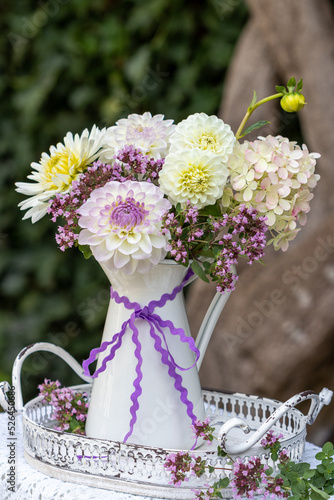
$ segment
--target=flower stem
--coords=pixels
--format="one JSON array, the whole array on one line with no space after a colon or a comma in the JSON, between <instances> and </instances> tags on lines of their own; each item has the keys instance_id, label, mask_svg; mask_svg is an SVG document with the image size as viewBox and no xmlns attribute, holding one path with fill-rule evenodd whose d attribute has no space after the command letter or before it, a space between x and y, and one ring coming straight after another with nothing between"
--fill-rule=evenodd
<instances>
[{"instance_id":1,"label":"flower stem","mask_svg":"<svg viewBox=\"0 0 334 500\"><path fill-rule=\"evenodd\" d=\"M244 117L241 122L239 127L236 133L236 139L238 140L241 138L242 132L247 122L251 115L254 111L257 108L261 105L274 99L282 97L285 94L281 93L277 93L263 99L248 107L247 111Z\"/></svg>"}]
</instances>

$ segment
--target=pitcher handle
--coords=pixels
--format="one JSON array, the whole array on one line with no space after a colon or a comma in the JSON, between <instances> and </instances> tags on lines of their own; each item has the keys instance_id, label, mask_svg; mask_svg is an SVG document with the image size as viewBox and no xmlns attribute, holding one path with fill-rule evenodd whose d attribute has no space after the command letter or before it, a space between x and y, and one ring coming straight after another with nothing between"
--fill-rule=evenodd
<instances>
[{"instance_id":1,"label":"pitcher handle","mask_svg":"<svg viewBox=\"0 0 334 500\"><path fill-rule=\"evenodd\" d=\"M54 353L66 362L81 379L90 384L94 380L90 377L84 375L82 366L66 351L62 348L53 344L44 342L41 342L33 344L26 347L19 353L14 362L12 372L12 388L7 381L0 383L0 404L6 412L14 410L6 395L6 393L12 389L15 395L15 412L21 412L23 408L23 402L21 384L21 369L24 361L29 355L35 352L44 351Z\"/></svg>"},{"instance_id":2,"label":"pitcher handle","mask_svg":"<svg viewBox=\"0 0 334 500\"><path fill-rule=\"evenodd\" d=\"M305 391L294 396L278 407L267 419L250 437L242 443L236 444L227 444L227 435L232 428L240 427L245 433L249 433L250 429L246 421L238 417L230 418L226 423L221 426L218 436L218 442L227 453L235 455L242 453L248 450L258 442L283 415L289 410L303 401L310 399L311 403L308 414L304 417L306 424L313 424L324 405L328 405L331 401L333 395L332 391L326 388L323 388L319 395L312 391Z\"/></svg>"},{"instance_id":3,"label":"pitcher handle","mask_svg":"<svg viewBox=\"0 0 334 500\"><path fill-rule=\"evenodd\" d=\"M222 312L231 293L232 292L226 292L224 295L218 292L217 292L214 297L207 311L200 328L195 342L196 347L200 350L200 355L196 365L198 370L200 369L201 365L209 343L214 329L219 318L221 313Z\"/></svg>"}]
</instances>

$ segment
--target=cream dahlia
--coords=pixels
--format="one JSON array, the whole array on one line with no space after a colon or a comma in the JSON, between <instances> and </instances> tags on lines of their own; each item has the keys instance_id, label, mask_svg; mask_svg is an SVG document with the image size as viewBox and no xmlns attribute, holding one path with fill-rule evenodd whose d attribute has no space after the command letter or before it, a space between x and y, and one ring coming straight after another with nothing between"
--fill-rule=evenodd
<instances>
[{"instance_id":1,"label":"cream dahlia","mask_svg":"<svg viewBox=\"0 0 334 500\"><path fill-rule=\"evenodd\" d=\"M50 154L44 153L43 152L39 163L34 162L30 165L34 170L28 178L35 182L32 183L18 182L16 191L23 194L30 196L30 198L19 203L21 210L28 210L22 219L31 218L33 223L41 218L47 213L48 203L51 197L58 193L65 193L71 189L72 181L91 164L98 158L103 144L106 129L100 130L94 125L90 132L86 129L82 132L81 136L68 132L64 139L64 143L59 143L55 146L50 146Z\"/></svg>"},{"instance_id":2,"label":"cream dahlia","mask_svg":"<svg viewBox=\"0 0 334 500\"><path fill-rule=\"evenodd\" d=\"M131 274L135 271L144 273L153 265L157 264L165 257L169 234L161 234L161 223L163 215L170 209L171 205L160 189L151 183L128 180L122 183L115 181L110 181L102 187L94 190L87 201L77 211L81 217L79 219L79 225L82 229L78 241L80 245L89 245L94 257L112 270L122 269L126 274Z\"/></svg>"},{"instance_id":3,"label":"cream dahlia","mask_svg":"<svg viewBox=\"0 0 334 500\"><path fill-rule=\"evenodd\" d=\"M199 209L215 203L222 195L229 173L228 169L221 156L206 153L198 149L185 149L182 154L175 153L171 153L167 156L159 177L160 187L169 197L175 205L178 203L185 204L188 200Z\"/></svg>"},{"instance_id":4,"label":"cream dahlia","mask_svg":"<svg viewBox=\"0 0 334 500\"><path fill-rule=\"evenodd\" d=\"M113 159L115 154L125 145L132 145L154 159L164 158L168 152L169 144L169 138L175 127L172 120L164 120L164 116L160 114L152 116L150 112L146 112L142 115L132 114L127 117L129 118L117 120L116 125L107 129L106 140L106 149L103 154L102 161L109 162Z\"/></svg>"},{"instance_id":5,"label":"cream dahlia","mask_svg":"<svg viewBox=\"0 0 334 500\"><path fill-rule=\"evenodd\" d=\"M175 130L170 139L171 146L169 152L174 152L189 149L198 148L207 153L212 153L221 156L223 162L227 162L229 156L232 152L236 140L230 126L226 124L222 120L215 116L209 116L204 113L197 113L190 116L186 119L182 121L176 126Z\"/></svg>"}]
</instances>

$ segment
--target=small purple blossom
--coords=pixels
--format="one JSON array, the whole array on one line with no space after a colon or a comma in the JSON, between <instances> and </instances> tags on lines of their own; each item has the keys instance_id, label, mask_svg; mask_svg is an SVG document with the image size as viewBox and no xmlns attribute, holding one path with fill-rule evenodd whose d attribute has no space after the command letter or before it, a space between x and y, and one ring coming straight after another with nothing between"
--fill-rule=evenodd
<instances>
[{"instance_id":1,"label":"small purple blossom","mask_svg":"<svg viewBox=\"0 0 334 500\"><path fill-rule=\"evenodd\" d=\"M209 422L210 424L210 420L208 416L202 423L201 421L197 419L191 426L191 427L194 432L196 438L203 438L205 442L206 441L210 443L212 443L213 439L213 435L214 427L210 427Z\"/></svg>"},{"instance_id":2,"label":"small purple blossom","mask_svg":"<svg viewBox=\"0 0 334 500\"><path fill-rule=\"evenodd\" d=\"M189 481L190 477L200 477L204 474L206 465L205 460L202 460L201 457L196 457L188 452L181 451L176 453L171 453L167 456L166 461L164 465L165 469L171 473L171 480L169 484L172 484L176 486L180 486L184 481Z\"/></svg>"},{"instance_id":3,"label":"small purple blossom","mask_svg":"<svg viewBox=\"0 0 334 500\"><path fill-rule=\"evenodd\" d=\"M276 434L275 434L273 430L270 430L266 435L261 441L261 446L266 449L271 449L278 441L284 437L282 433Z\"/></svg>"},{"instance_id":4,"label":"small purple blossom","mask_svg":"<svg viewBox=\"0 0 334 500\"><path fill-rule=\"evenodd\" d=\"M76 434L84 435L84 424L87 416L88 406L88 397L86 393L76 392L68 388L61 388L61 385L59 381L53 382L51 380L45 379L43 384L38 385L39 392L43 397L43 401L49 403L53 408L53 417L59 423L54 429L62 431L69 431Z\"/></svg>"},{"instance_id":5,"label":"small purple blossom","mask_svg":"<svg viewBox=\"0 0 334 500\"><path fill-rule=\"evenodd\" d=\"M281 464L285 464L290 460L288 452L286 449L282 449L279 454L278 457L279 460Z\"/></svg>"},{"instance_id":6,"label":"small purple blossom","mask_svg":"<svg viewBox=\"0 0 334 500\"><path fill-rule=\"evenodd\" d=\"M267 477L265 472L268 467L262 464L259 457L251 457L247 463L238 458L234 463L234 476L231 483L234 498L238 499L245 495L248 498L253 498L257 494L261 494L263 491L261 487L261 484Z\"/></svg>"},{"instance_id":7,"label":"small purple blossom","mask_svg":"<svg viewBox=\"0 0 334 500\"><path fill-rule=\"evenodd\" d=\"M170 232L170 239L167 249L173 259L186 266L192 258L196 260L202 256L203 246L205 251L212 254L211 262L206 263L205 273L217 282L217 291L222 293L234 290L238 277L234 274L232 269L237 263L240 256L247 258L249 265L263 257L266 243L265 234L267 227L265 223L266 218L259 215L256 209L242 205L237 209L232 210L228 213L214 216L199 210L188 201L182 206L165 214L162 223L162 234ZM199 265L204 266L201 260Z\"/></svg>"}]
</instances>

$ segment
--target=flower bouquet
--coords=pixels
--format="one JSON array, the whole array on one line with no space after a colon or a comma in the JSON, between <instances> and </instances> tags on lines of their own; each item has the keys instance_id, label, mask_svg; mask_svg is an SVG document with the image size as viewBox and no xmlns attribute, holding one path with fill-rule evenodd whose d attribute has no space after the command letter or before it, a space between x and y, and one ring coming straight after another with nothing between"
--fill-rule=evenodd
<instances>
[{"instance_id":1,"label":"flower bouquet","mask_svg":"<svg viewBox=\"0 0 334 500\"><path fill-rule=\"evenodd\" d=\"M281 136L260 137L254 141L239 141L251 131L269 122L259 122L243 130L248 118L259 105L274 98L281 98L281 106L290 112L300 110L306 101L301 93L302 83L291 79L286 87L277 87L278 93L256 102L256 93L236 135L220 118L199 112L176 124L160 115L152 116L147 112L142 115L132 114L107 129L100 130L94 125L90 133L87 129L79 136L68 132L63 142L51 147L49 154L43 153L39 163L32 163L33 173L28 176L32 183L16 183L17 191L30 197L19 204L22 210L27 210L23 218L31 218L33 223L49 213L55 223L60 217L65 223L57 228L56 241L62 251L76 245L88 258L92 253L97 260L115 271L121 270L128 274L136 272L143 273L167 257L187 267L191 265L193 271L206 281L210 278L217 282L217 290L221 292L233 289L236 278L231 269L241 255L251 263L264 255L266 232L271 236L268 242L285 251L300 229L297 224L305 224L313 189L320 177L315 172L316 160L320 155Z\"/></svg>"},{"instance_id":2,"label":"flower bouquet","mask_svg":"<svg viewBox=\"0 0 334 500\"><path fill-rule=\"evenodd\" d=\"M320 176L315 173L316 160L320 155L281 136L258 137L255 141L242 140L248 133L269 122L258 122L245 129L248 119L258 106L272 99L280 98L282 107L288 111L297 111L303 107L302 83L291 78L286 87L277 87L277 93L257 102L256 92L237 132L217 117L197 112L176 125L162 115L132 114L106 129L100 130L94 125L90 133L86 128L80 136L67 133L63 142L51 147L49 153L43 153L39 163L32 163L31 183L16 183L17 191L30 197L19 204L33 223L49 213L53 222L64 221L57 229L56 241L62 251L77 246L87 258L92 255L101 265L111 283L111 300L101 346L92 350L83 367L87 376L89 364L98 359L86 427L86 435L163 447L188 449L194 445L189 424L205 417L196 364L200 354L190 334L180 294L183 286L196 274L204 281L213 280L221 293L233 290L237 277L233 270L240 257L245 257L250 264L263 258L268 232L270 243L284 251L306 221L313 190Z\"/></svg>"}]
</instances>

